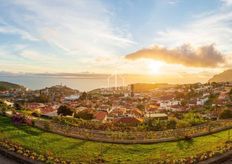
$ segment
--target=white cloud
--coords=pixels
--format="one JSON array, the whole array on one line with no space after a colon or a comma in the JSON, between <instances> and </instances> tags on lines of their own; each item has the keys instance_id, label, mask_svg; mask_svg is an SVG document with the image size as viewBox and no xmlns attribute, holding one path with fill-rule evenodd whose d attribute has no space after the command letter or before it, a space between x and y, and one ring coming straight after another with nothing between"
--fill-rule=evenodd
<instances>
[{"instance_id":1,"label":"white cloud","mask_svg":"<svg viewBox=\"0 0 232 164\"><path fill-rule=\"evenodd\" d=\"M221 0L224 4L228 5L232 5L232 0Z\"/></svg>"},{"instance_id":2,"label":"white cloud","mask_svg":"<svg viewBox=\"0 0 232 164\"><path fill-rule=\"evenodd\" d=\"M22 0L20 1L15 1L14 5L15 4L22 7L25 11L17 15L19 19L15 19L20 26L26 29L34 29L31 31L42 40L46 41L52 45L58 47L66 52L78 55L87 55L94 56L102 54L114 54L120 48L129 46L135 43L129 38L128 38L126 33L118 32L115 27L109 16L111 13L106 8L103 4L97 1L78 1L74 0L66 1L56 1L56 3L51 1L39 0L30 1L26 0Z\"/></svg>"},{"instance_id":3,"label":"white cloud","mask_svg":"<svg viewBox=\"0 0 232 164\"><path fill-rule=\"evenodd\" d=\"M218 49L224 52L224 53L228 53L232 52L231 43L232 45L232 23L231 25L232 19L232 12L231 7L227 7L225 8L221 8L218 10L214 12L209 12L200 16L195 17L195 20L192 21L178 28L179 29L173 28L169 28L165 30L161 31L159 31L156 35L154 41L156 44L160 44L165 45L170 47L174 47L181 44L190 43L196 46L200 46L202 45L215 43Z\"/></svg>"},{"instance_id":4,"label":"white cloud","mask_svg":"<svg viewBox=\"0 0 232 164\"><path fill-rule=\"evenodd\" d=\"M16 27L14 27L6 23L5 21L1 20L0 21L0 33L9 34L15 34L20 35L22 39L24 39L32 41L38 41L38 38L37 38L26 31Z\"/></svg>"}]
</instances>

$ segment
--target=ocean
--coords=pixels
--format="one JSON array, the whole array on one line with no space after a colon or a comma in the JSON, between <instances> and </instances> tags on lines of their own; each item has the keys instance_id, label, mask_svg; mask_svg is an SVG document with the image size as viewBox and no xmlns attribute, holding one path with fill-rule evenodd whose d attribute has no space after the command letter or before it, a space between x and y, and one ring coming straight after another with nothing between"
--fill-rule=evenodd
<instances>
[{"instance_id":1,"label":"ocean","mask_svg":"<svg viewBox=\"0 0 232 164\"><path fill-rule=\"evenodd\" d=\"M5 81L25 86L27 88L34 90L52 86L57 85L64 85L71 88L76 89L80 91L88 91L99 88L105 88L109 86L111 87L115 86L115 78L110 78L108 81L108 77L106 75L102 76L58 76L38 75L0 75L0 81ZM129 83L119 78L118 78L117 82L117 86L128 85ZM109 84L108 86L108 82L109 80Z\"/></svg>"}]
</instances>

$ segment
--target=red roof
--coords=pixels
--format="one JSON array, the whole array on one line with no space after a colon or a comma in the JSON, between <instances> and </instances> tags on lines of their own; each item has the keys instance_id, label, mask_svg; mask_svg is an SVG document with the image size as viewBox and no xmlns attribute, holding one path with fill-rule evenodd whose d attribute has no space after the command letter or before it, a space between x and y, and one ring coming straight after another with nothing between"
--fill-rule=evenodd
<instances>
[{"instance_id":1,"label":"red roof","mask_svg":"<svg viewBox=\"0 0 232 164\"><path fill-rule=\"evenodd\" d=\"M100 121L103 121L107 115L108 113L104 111L99 111L95 113L95 118Z\"/></svg>"}]
</instances>

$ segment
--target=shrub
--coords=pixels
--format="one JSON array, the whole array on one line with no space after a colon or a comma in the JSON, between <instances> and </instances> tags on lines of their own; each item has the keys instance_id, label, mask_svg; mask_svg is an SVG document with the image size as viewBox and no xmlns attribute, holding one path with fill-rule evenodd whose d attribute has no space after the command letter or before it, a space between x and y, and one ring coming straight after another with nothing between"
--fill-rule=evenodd
<instances>
[{"instance_id":1,"label":"shrub","mask_svg":"<svg viewBox=\"0 0 232 164\"><path fill-rule=\"evenodd\" d=\"M8 109L9 108L4 102L0 101L0 113L4 115L6 114L6 112Z\"/></svg>"},{"instance_id":2,"label":"shrub","mask_svg":"<svg viewBox=\"0 0 232 164\"><path fill-rule=\"evenodd\" d=\"M167 121L167 129L175 129L176 127L177 122L176 119L171 119Z\"/></svg>"},{"instance_id":3,"label":"shrub","mask_svg":"<svg viewBox=\"0 0 232 164\"><path fill-rule=\"evenodd\" d=\"M221 119L227 119L232 118L232 111L227 109L225 110L223 110L219 117Z\"/></svg>"},{"instance_id":4,"label":"shrub","mask_svg":"<svg viewBox=\"0 0 232 164\"><path fill-rule=\"evenodd\" d=\"M21 116L21 115L17 113L18 114L14 114L12 117L12 122L17 125L25 123L24 122L25 118Z\"/></svg>"},{"instance_id":5,"label":"shrub","mask_svg":"<svg viewBox=\"0 0 232 164\"><path fill-rule=\"evenodd\" d=\"M61 105L57 110L57 114L59 115L66 116L70 115L69 116L73 115L73 110L69 107L66 105Z\"/></svg>"},{"instance_id":6,"label":"shrub","mask_svg":"<svg viewBox=\"0 0 232 164\"><path fill-rule=\"evenodd\" d=\"M81 111L79 112L74 114L75 119L76 118L80 118L86 120L92 120L94 118L93 114L87 111Z\"/></svg>"},{"instance_id":7,"label":"shrub","mask_svg":"<svg viewBox=\"0 0 232 164\"><path fill-rule=\"evenodd\" d=\"M192 125L187 121L181 120L180 119L177 123L176 127L179 128L184 128L189 127Z\"/></svg>"},{"instance_id":8,"label":"shrub","mask_svg":"<svg viewBox=\"0 0 232 164\"><path fill-rule=\"evenodd\" d=\"M148 119L145 123L145 124L147 128L147 130L156 130L154 131L158 130L156 131L163 130L166 128L166 120Z\"/></svg>"},{"instance_id":9,"label":"shrub","mask_svg":"<svg viewBox=\"0 0 232 164\"><path fill-rule=\"evenodd\" d=\"M22 110L23 108L21 104L19 103L14 103L14 108L17 110Z\"/></svg>"},{"instance_id":10,"label":"shrub","mask_svg":"<svg viewBox=\"0 0 232 164\"><path fill-rule=\"evenodd\" d=\"M32 120L28 117L27 117L24 115L22 115L18 113L17 113L13 115L12 118L12 122L17 125L23 124L32 125L33 124Z\"/></svg>"},{"instance_id":11,"label":"shrub","mask_svg":"<svg viewBox=\"0 0 232 164\"><path fill-rule=\"evenodd\" d=\"M199 114L193 113L188 113L184 115L183 121L187 122L191 125L189 126L193 126L201 124L205 122L205 121Z\"/></svg>"},{"instance_id":12,"label":"shrub","mask_svg":"<svg viewBox=\"0 0 232 164\"><path fill-rule=\"evenodd\" d=\"M38 110L36 110L32 112L31 115L35 117L40 117L41 116L41 112Z\"/></svg>"}]
</instances>

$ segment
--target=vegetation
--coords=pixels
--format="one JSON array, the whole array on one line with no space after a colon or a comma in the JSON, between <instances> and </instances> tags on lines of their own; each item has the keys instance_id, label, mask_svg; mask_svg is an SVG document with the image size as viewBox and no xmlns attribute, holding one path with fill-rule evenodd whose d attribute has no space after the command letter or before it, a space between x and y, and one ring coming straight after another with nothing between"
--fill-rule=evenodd
<instances>
[{"instance_id":1,"label":"vegetation","mask_svg":"<svg viewBox=\"0 0 232 164\"><path fill-rule=\"evenodd\" d=\"M232 118L232 111L228 109L224 109L226 110L223 110L219 117L222 119L227 119Z\"/></svg>"},{"instance_id":2,"label":"vegetation","mask_svg":"<svg viewBox=\"0 0 232 164\"><path fill-rule=\"evenodd\" d=\"M81 100L86 100L88 98L88 94L85 92L83 92L80 97Z\"/></svg>"},{"instance_id":3,"label":"vegetation","mask_svg":"<svg viewBox=\"0 0 232 164\"><path fill-rule=\"evenodd\" d=\"M21 104L16 102L15 104L14 102L14 106L15 110L22 110L23 108Z\"/></svg>"},{"instance_id":4,"label":"vegetation","mask_svg":"<svg viewBox=\"0 0 232 164\"><path fill-rule=\"evenodd\" d=\"M5 114L6 112L10 107L9 107L2 101L0 101L0 112L1 114Z\"/></svg>"},{"instance_id":5,"label":"vegetation","mask_svg":"<svg viewBox=\"0 0 232 164\"><path fill-rule=\"evenodd\" d=\"M204 154L198 158L205 156L212 151L215 152L210 154L207 156L211 156L216 153L223 153L228 148L224 145L228 138L228 131L224 131L216 134L202 137L195 138L190 141L169 142L165 143L146 145L137 144L131 145L123 145L92 142L81 140L69 138L54 134L42 131L38 129L28 126L23 125L21 126L14 126L11 122L9 118L4 117L0 116L0 139L8 139L12 142L20 145L35 152L36 154L40 154L44 155L48 154L54 158L58 157L63 159L87 163L96 163L100 160L105 162L118 163L138 163L156 161L163 160L170 161L175 160L179 160L187 157L188 161L189 160L200 154ZM224 147L223 148L218 149L218 147Z\"/></svg>"},{"instance_id":6,"label":"vegetation","mask_svg":"<svg viewBox=\"0 0 232 164\"><path fill-rule=\"evenodd\" d=\"M19 85L7 82L0 81L0 91L3 91L17 89L24 88L24 87Z\"/></svg>"},{"instance_id":7,"label":"vegetation","mask_svg":"<svg viewBox=\"0 0 232 164\"><path fill-rule=\"evenodd\" d=\"M189 126L193 126L201 124L206 122L199 114L193 113L189 112L191 113L184 114L183 119L182 120L189 124L191 125Z\"/></svg>"},{"instance_id":8,"label":"vegetation","mask_svg":"<svg viewBox=\"0 0 232 164\"><path fill-rule=\"evenodd\" d=\"M57 114L60 115L65 116L69 116L73 115L73 109L72 109L66 105L61 105L57 110Z\"/></svg>"},{"instance_id":9,"label":"vegetation","mask_svg":"<svg viewBox=\"0 0 232 164\"><path fill-rule=\"evenodd\" d=\"M79 112L74 114L74 117L77 118L78 118L86 120L92 120L94 117L95 116L91 113L87 111L81 111Z\"/></svg>"},{"instance_id":10,"label":"vegetation","mask_svg":"<svg viewBox=\"0 0 232 164\"><path fill-rule=\"evenodd\" d=\"M219 95L220 94L210 94L208 101L205 103L205 107L208 109L212 107L212 103L213 105L217 99Z\"/></svg>"},{"instance_id":11,"label":"vegetation","mask_svg":"<svg viewBox=\"0 0 232 164\"><path fill-rule=\"evenodd\" d=\"M232 102L232 88L229 93L229 97Z\"/></svg>"},{"instance_id":12,"label":"vegetation","mask_svg":"<svg viewBox=\"0 0 232 164\"><path fill-rule=\"evenodd\" d=\"M41 114L40 110L35 110L30 114L35 117L40 117L41 115Z\"/></svg>"},{"instance_id":13,"label":"vegetation","mask_svg":"<svg viewBox=\"0 0 232 164\"><path fill-rule=\"evenodd\" d=\"M145 105L143 104L139 104L138 103L137 108L143 111L145 110Z\"/></svg>"}]
</instances>

